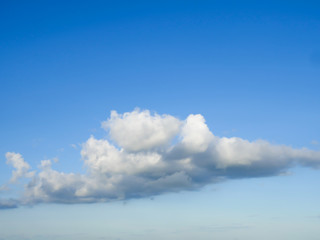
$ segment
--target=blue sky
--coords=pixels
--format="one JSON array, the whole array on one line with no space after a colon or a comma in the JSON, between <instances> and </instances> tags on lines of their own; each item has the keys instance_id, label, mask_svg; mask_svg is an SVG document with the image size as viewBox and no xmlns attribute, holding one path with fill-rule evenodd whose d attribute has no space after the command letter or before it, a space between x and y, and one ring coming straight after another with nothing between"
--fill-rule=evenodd
<instances>
[{"instance_id":1,"label":"blue sky","mask_svg":"<svg viewBox=\"0 0 320 240\"><path fill-rule=\"evenodd\" d=\"M20 207L0 210L0 239L91 239L253 239L266 237L276 239L315 239L319 236L320 212L318 205L320 194L317 184L320 180L319 167L320 137L319 84L320 68L320 5L315 1L107 1L42 1L22 2L1 2L0 13L0 107L1 115L0 174L0 200ZM47 174L48 159L57 173L57 181L61 181L61 173L85 176L94 169L116 176L132 177L132 165L96 165L92 157L98 150L104 152L96 158L105 160L105 148L114 147L125 152L123 159L138 158L146 152L164 158L178 156L196 161L201 173L183 167L169 164L168 170L162 170L144 172L139 168L133 171L171 176L171 169L177 166L175 184L156 185L143 191L136 185L114 184L119 191L101 194L81 192L82 196L90 197L90 204L84 204L77 198L67 198L64 192L46 192L47 195L35 195L35 186L44 189L44 182L37 182L41 174ZM16 180L12 182L12 163L22 159L29 167L22 168ZM216 164L213 171L211 166L199 151L210 155ZM238 150L225 142L223 136L242 146ZM185 185L183 173L191 179L190 185ZM214 149L221 155L211 155L207 152ZM110 114L114 109L118 114L113 119ZM71 191L80 189L70 183ZM114 193L118 200L109 202ZM256 164L256 159L261 159L262 166ZM5 156L9 152L22 155ZM265 145L256 139L264 140ZM197 131L191 130L198 125ZM219 179L211 177L216 174Z\"/></svg>"}]
</instances>

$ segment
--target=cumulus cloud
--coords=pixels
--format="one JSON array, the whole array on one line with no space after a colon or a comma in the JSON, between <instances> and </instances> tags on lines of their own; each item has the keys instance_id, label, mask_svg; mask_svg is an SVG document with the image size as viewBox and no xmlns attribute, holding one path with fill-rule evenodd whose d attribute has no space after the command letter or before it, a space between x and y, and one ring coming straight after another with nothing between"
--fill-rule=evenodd
<instances>
[{"instance_id":1,"label":"cumulus cloud","mask_svg":"<svg viewBox=\"0 0 320 240\"><path fill-rule=\"evenodd\" d=\"M25 177L29 178L33 176L34 174L34 172L30 172L29 169L31 168L29 164L26 162L24 160L20 153L8 152L6 154L6 159L7 159L6 163L11 165L16 169L12 171L12 177L9 181L13 183L19 180L21 178Z\"/></svg>"},{"instance_id":2,"label":"cumulus cloud","mask_svg":"<svg viewBox=\"0 0 320 240\"><path fill-rule=\"evenodd\" d=\"M26 186L20 204L32 204L44 202L67 203L78 203L103 202L136 198L149 197L167 192L175 192L198 189L206 185L228 179L282 175L291 167L298 165L316 168L320 168L320 152L306 149L295 149L282 145L273 145L264 140L259 140L251 142L240 138L228 138L215 136L209 129L202 114L190 115L183 121L169 115L160 115L136 109L136 110L122 114L112 111L109 119L102 123L103 128L107 131L111 140L105 139L97 139L92 136L82 145L81 155L87 174L64 173L53 170L51 160L44 160L39 164L40 171L30 181ZM14 180L30 174L28 164L24 162L20 154L7 153L8 163L15 165L16 171L13 175Z\"/></svg>"},{"instance_id":3,"label":"cumulus cloud","mask_svg":"<svg viewBox=\"0 0 320 240\"><path fill-rule=\"evenodd\" d=\"M157 114L151 115L148 110L142 111L137 109L132 112L128 112L123 114L119 114L115 111L111 111L111 117L106 121L102 123L103 129L109 130L111 138L120 146L124 148L128 151L133 151L150 150L159 147L168 145L170 141L179 131L181 123L179 120L169 115L159 115Z\"/></svg>"}]
</instances>

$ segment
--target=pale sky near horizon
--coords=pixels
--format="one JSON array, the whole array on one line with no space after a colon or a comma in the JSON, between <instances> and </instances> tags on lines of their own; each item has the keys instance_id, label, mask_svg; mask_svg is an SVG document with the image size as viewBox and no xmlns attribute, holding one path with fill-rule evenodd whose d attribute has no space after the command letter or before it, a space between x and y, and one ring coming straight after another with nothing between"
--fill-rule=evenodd
<instances>
[{"instance_id":1,"label":"pale sky near horizon","mask_svg":"<svg viewBox=\"0 0 320 240\"><path fill-rule=\"evenodd\" d=\"M68 1L2 2L0 6L0 106L1 115L0 174L0 240L77 239L133 240L156 239L243 240L264 239L317 240L320 233L320 136L320 80L320 4L315 1Z\"/></svg>"}]
</instances>

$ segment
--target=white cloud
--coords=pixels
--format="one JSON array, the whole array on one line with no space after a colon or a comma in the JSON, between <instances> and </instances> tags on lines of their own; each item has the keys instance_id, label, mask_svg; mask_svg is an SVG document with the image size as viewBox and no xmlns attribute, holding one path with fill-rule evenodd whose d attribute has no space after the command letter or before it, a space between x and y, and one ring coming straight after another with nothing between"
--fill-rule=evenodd
<instances>
[{"instance_id":1,"label":"white cloud","mask_svg":"<svg viewBox=\"0 0 320 240\"><path fill-rule=\"evenodd\" d=\"M320 152L306 149L294 149L290 147L281 145L273 145L265 141L260 140L252 142L239 138L215 137L206 124L203 115L189 115L185 121L166 115L152 114L148 111L133 110L133 112L121 114L112 111L110 119L102 124L109 132L116 145L106 139L97 139L92 136L83 144L81 154L87 170L86 174L63 173L53 170L51 161L47 160L41 162L40 167L41 171L35 175L26 187L21 204L30 204L40 202L75 203L100 202L134 198L149 197L166 192L174 192L197 189L205 185L230 178L240 178L282 175L291 167L298 164L304 166L316 168L320 167ZM20 154L7 153L8 162L14 162L17 170L14 179L27 175L30 166L24 162ZM179 140L172 144L172 139L176 137Z\"/></svg>"},{"instance_id":2,"label":"white cloud","mask_svg":"<svg viewBox=\"0 0 320 240\"><path fill-rule=\"evenodd\" d=\"M120 173L123 174L132 174L136 173L143 172L155 166L158 168L164 163L161 163L162 159L160 154L156 152L127 152L122 149L120 150L106 140L98 140L91 136L83 146L81 154L85 163L89 168L91 172L106 174Z\"/></svg>"},{"instance_id":3,"label":"white cloud","mask_svg":"<svg viewBox=\"0 0 320 240\"><path fill-rule=\"evenodd\" d=\"M7 159L6 163L12 165L15 169L16 170L12 171L12 177L10 181L10 182L14 183L15 182L19 179L24 177L28 177L27 178L34 176L34 172L30 172L29 169L30 169L30 165L26 162L24 160L20 153L8 152L6 154L6 159Z\"/></svg>"},{"instance_id":4,"label":"white cloud","mask_svg":"<svg viewBox=\"0 0 320 240\"><path fill-rule=\"evenodd\" d=\"M177 118L169 115L159 115L157 114L151 115L148 110L140 111L137 109L132 112L128 112L123 114L119 114L115 111L111 111L111 117L106 121L102 123L103 129L109 130L111 138L121 147L128 151L134 151L149 150L157 147L166 146L174 136L176 136L179 131L181 123Z\"/></svg>"},{"instance_id":5,"label":"white cloud","mask_svg":"<svg viewBox=\"0 0 320 240\"><path fill-rule=\"evenodd\" d=\"M199 152L203 152L207 150L211 142L213 141L214 137L205 123L205 120L203 116L199 114L195 115L191 114L192 115L189 115L184 124L181 132L182 140L181 142L184 146L185 150L190 151L194 153Z\"/></svg>"}]
</instances>

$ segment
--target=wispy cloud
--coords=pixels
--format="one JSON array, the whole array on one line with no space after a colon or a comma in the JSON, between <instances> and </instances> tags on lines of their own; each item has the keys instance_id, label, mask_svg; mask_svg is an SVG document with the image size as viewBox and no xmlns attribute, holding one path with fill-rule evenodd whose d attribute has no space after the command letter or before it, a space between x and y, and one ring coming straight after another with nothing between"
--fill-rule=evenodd
<instances>
[{"instance_id":1,"label":"wispy cloud","mask_svg":"<svg viewBox=\"0 0 320 240\"><path fill-rule=\"evenodd\" d=\"M97 139L92 136L82 145L81 155L85 166L87 170L86 174L80 174L59 172L53 169L51 160L41 161L39 173L33 176L25 188L23 196L20 200L20 204L31 204L48 202L63 203L78 203L101 202L149 197L167 192L175 192L198 189L206 185L232 178L243 178L282 175L291 167L299 165L315 168L320 168L320 152L306 149L295 149L282 145L273 145L260 139L252 142L239 138L216 137L209 129L203 116L191 114L183 121L169 115L151 114L148 110L142 111L136 110L122 114L113 111L109 119L102 123L102 127L108 132L110 139ZM29 165L21 164L25 167L16 166L17 172L13 174L14 179L20 176L29 174ZM8 153L7 158L10 164L15 157L20 164L22 156L18 154Z\"/></svg>"}]
</instances>

